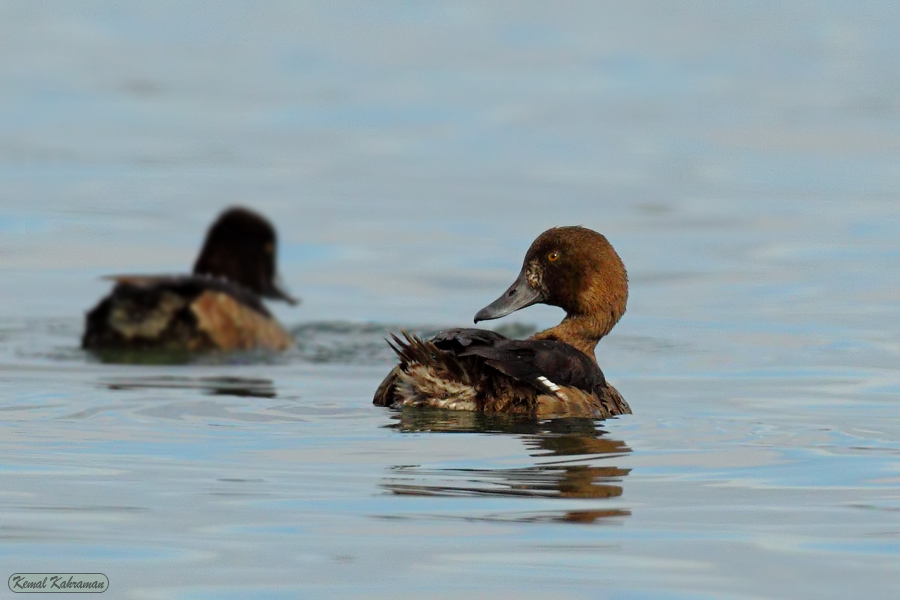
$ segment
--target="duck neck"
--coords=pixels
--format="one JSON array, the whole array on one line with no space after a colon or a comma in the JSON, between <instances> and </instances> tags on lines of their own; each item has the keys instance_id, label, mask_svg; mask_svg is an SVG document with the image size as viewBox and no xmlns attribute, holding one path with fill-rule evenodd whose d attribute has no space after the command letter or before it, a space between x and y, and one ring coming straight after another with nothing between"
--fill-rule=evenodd
<instances>
[{"instance_id":1,"label":"duck neck","mask_svg":"<svg viewBox=\"0 0 900 600\"><path fill-rule=\"evenodd\" d=\"M594 315L574 315L570 314L558 325L534 335L532 339L542 339L557 340L571 345L596 361L594 353L597 344L612 328L616 320L609 318L604 318Z\"/></svg>"}]
</instances>

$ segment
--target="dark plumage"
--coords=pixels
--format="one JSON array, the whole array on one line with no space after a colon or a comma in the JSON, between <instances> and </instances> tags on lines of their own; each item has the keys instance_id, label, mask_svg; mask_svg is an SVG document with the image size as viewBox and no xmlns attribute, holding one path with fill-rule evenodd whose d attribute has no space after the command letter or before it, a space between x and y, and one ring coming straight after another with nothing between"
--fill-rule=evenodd
<instances>
[{"instance_id":1,"label":"dark plumage","mask_svg":"<svg viewBox=\"0 0 900 600\"><path fill-rule=\"evenodd\" d=\"M601 418L632 412L620 394L607 382L594 357L595 344L608 333L623 314L627 298L627 276L622 262L604 236L583 227L562 227L549 230L537 238L529 250L518 278L499 299L476 314L476 321L497 318L538 302L563 307L567 314L561 324L525 340L512 340L492 331L470 328L446 330L428 341L404 334L403 339L394 336L392 346L401 361L376 390L375 405L425 406L461 410L523 414L539 417L582 416Z\"/></svg>"},{"instance_id":2,"label":"dark plumage","mask_svg":"<svg viewBox=\"0 0 900 600\"><path fill-rule=\"evenodd\" d=\"M224 212L211 227L191 275L175 276L111 276L116 285L87 315L82 347L93 350L234 350L258 348L283 349L293 344L291 337L276 321L262 303L261 296L279 299L295 304L295 300L279 287L276 274L276 235L274 229L265 218L245 208L233 208Z\"/></svg>"}]
</instances>

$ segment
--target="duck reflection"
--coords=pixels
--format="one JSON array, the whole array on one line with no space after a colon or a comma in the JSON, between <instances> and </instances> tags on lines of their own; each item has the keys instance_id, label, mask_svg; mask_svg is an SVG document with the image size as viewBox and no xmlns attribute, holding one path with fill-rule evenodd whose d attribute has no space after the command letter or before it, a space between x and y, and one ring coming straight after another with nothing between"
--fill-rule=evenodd
<instances>
[{"instance_id":1,"label":"duck reflection","mask_svg":"<svg viewBox=\"0 0 900 600\"><path fill-rule=\"evenodd\" d=\"M169 376L158 376L154 377L131 377L101 380L100 385L111 390L171 389L200 390L212 395L222 395L244 397L275 398L277 394L272 380L260 378L232 377L191 377Z\"/></svg>"},{"instance_id":2,"label":"duck reflection","mask_svg":"<svg viewBox=\"0 0 900 600\"><path fill-rule=\"evenodd\" d=\"M387 426L405 433L438 432L514 434L519 437L532 456L541 460L532 466L506 469L426 469L408 465L394 467L382 486L393 494L423 496L491 496L580 499L608 499L622 496L623 489L620 483L630 470L610 465L597 465L598 460L613 458L632 452L624 441L609 438L593 419L573 418L538 421L506 415L487 415L482 413L462 411L424 410L420 408L406 408L395 413L396 422ZM514 516L515 521L559 521L591 524L602 518L630 516L629 509L610 508L521 515ZM490 520L509 518L500 516Z\"/></svg>"}]
</instances>

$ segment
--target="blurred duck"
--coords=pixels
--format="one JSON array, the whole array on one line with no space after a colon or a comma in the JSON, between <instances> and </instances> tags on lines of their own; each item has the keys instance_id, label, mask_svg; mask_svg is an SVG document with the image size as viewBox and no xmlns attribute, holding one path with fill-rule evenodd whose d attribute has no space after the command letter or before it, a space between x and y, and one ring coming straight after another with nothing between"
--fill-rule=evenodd
<instances>
[{"instance_id":1,"label":"blurred duck","mask_svg":"<svg viewBox=\"0 0 900 600\"><path fill-rule=\"evenodd\" d=\"M281 350L291 346L294 341L263 305L261 297L283 300L293 305L298 302L283 290L276 274L276 232L263 216L244 208L231 208L222 213L208 231L204 245L190 275L160 276L109 276L116 284L111 293L87 314L82 347L93 350L175 350L180 351L269 349Z\"/></svg>"},{"instance_id":2,"label":"blurred duck","mask_svg":"<svg viewBox=\"0 0 900 600\"><path fill-rule=\"evenodd\" d=\"M392 346L400 361L375 392L374 404L384 406L410 406L529 415L535 417L580 417L603 418L632 412L624 399L606 380L593 354L598 341L608 333L625 312L628 290L626 270L620 258L604 236L584 227L557 227L542 233L531 245L517 279L502 296L476 314L475 322L499 318L533 304L542 303L563 308L567 313L561 324L523 340L510 339L492 331L472 328L450 329L426 341L404 333L403 339L393 335Z\"/></svg>"}]
</instances>

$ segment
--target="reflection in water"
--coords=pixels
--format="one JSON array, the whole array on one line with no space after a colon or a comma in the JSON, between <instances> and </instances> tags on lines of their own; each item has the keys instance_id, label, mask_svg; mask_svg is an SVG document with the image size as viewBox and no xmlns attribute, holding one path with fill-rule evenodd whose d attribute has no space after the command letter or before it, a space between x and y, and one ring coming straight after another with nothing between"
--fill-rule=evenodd
<instances>
[{"instance_id":1,"label":"reflection in water","mask_svg":"<svg viewBox=\"0 0 900 600\"><path fill-rule=\"evenodd\" d=\"M286 356L286 352L275 351L264 349L254 349L242 351L210 351L192 352L184 350L164 350L152 349L130 350L79 350L77 357L82 361L86 356L89 360L109 364L157 366L212 365L283 364L289 360Z\"/></svg>"},{"instance_id":2,"label":"reflection in water","mask_svg":"<svg viewBox=\"0 0 900 600\"><path fill-rule=\"evenodd\" d=\"M535 458L566 457L562 459L541 462L529 467L505 469L423 469L416 466L403 465L392 468L382 485L393 494L423 496L488 496L587 499L605 499L619 497L623 492L620 482L631 470L607 465L584 464L629 453L630 449L623 441L611 439L590 419L575 418L540 421L507 415L489 415L473 412L405 408L396 413L397 422L388 426L405 433L420 432L501 433L518 435ZM553 520L569 522L592 523L602 518L629 516L631 511L615 508L568 511L562 513L517 515L512 520L521 521ZM490 520L510 520L509 516L490 517Z\"/></svg>"},{"instance_id":3,"label":"reflection in water","mask_svg":"<svg viewBox=\"0 0 900 600\"><path fill-rule=\"evenodd\" d=\"M135 377L108 379L100 379L100 385L111 390L170 389L184 389L204 391L211 395L223 395L245 397L275 398L277 394L272 380L259 378L231 377L196 377L157 376L153 377Z\"/></svg>"},{"instance_id":4,"label":"reflection in water","mask_svg":"<svg viewBox=\"0 0 900 600\"><path fill-rule=\"evenodd\" d=\"M85 350L84 354L105 364L125 364L159 366L180 365L189 364L194 355L186 350L167 350L147 349L145 350Z\"/></svg>"}]
</instances>

